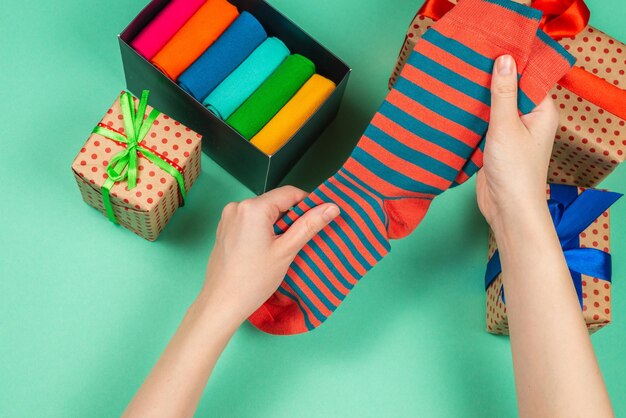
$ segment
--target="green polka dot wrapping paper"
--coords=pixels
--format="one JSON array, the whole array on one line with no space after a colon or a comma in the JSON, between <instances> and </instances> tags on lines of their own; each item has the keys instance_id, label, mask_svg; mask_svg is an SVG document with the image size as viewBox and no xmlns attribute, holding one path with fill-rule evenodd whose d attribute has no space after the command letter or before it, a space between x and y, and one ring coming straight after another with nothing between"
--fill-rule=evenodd
<instances>
[{"instance_id":1,"label":"green polka dot wrapping paper","mask_svg":"<svg viewBox=\"0 0 626 418\"><path fill-rule=\"evenodd\" d=\"M577 32L572 36L560 37L553 34L560 44L577 59L575 69L551 90L550 94L560 111L560 119L550 163L548 182L552 183L594 187L613 171L626 157L626 86L626 45L590 25L585 25L587 20L580 18L578 27L569 32ZM435 21L423 14L432 14L442 2L428 1L412 20L388 84L392 87L417 41ZM564 18L575 9L587 9L582 0L560 0L560 14L545 16L547 25ZM521 3L541 8L541 1L515 0ZM576 73L575 82L563 83L572 74Z\"/></svg>"}]
</instances>

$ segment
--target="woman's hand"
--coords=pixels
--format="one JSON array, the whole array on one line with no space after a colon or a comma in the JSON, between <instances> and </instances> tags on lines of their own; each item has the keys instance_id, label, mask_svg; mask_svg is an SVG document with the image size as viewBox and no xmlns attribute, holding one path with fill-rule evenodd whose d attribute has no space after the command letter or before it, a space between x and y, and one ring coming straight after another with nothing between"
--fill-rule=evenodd
<instances>
[{"instance_id":1,"label":"woman's hand","mask_svg":"<svg viewBox=\"0 0 626 418\"><path fill-rule=\"evenodd\" d=\"M492 80L492 104L489 128L486 137L483 168L477 175L477 199L481 211L492 228L497 231L504 224L524 211L533 211L545 209L547 171L555 134L558 123L558 113L551 99L547 97L529 114L518 116L517 103L517 74L515 62L511 56L504 56L497 59Z\"/></svg>"},{"instance_id":2,"label":"woman's hand","mask_svg":"<svg viewBox=\"0 0 626 418\"><path fill-rule=\"evenodd\" d=\"M242 322L273 294L283 279L290 264L300 249L316 234L339 214L339 209L336 205L328 203L320 205L310 210L300 218L282 235L275 235L273 225L283 214L306 197L308 193L291 186L284 186L257 197L237 203L230 203L224 209L217 230L216 242L208 262L205 284L197 302L214 304L221 311L229 314L229 318L238 326Z\"/></svg>"},{"instance_id":3,"label":"woman's hand","mask_svg":"<svg viewBox=\"0 0 626 418\"><path fill-rule=\"evenodd\" d=\"M547 97L532 113L519 117L517 107L517 80L514 62L511 57L500 57L496 63L492 80L492 101L490 125L485 146L483 167L477 179L477 198L481 211L494 231L500 257L520 417L613 417L610 401L594 354L568 267L546 203L546 186L547 170L558 119L554 104Z\"/></svg>"},{"instance_id":4,"label":"woman's hand","mask_svg":"<svg viewBox=\"0 0 626 418\"><path fill-rule=\"evenodd\" d=\"M338 207L332 204L323 204L310 210L291 225L288 231L279 236L274 234L273 225L286 211L306 197L307 193L294 187L286 186L267 193L261 196L238 203L231 203L224 208L217 232L217 239L208 263L205 284L199 296L189 309L179 328L150 374L125 411L124 417L192 417L208 379L220 355L239 325L277 289L298 251L318 232L340 213Z\"/></svg>"}]
</instances>

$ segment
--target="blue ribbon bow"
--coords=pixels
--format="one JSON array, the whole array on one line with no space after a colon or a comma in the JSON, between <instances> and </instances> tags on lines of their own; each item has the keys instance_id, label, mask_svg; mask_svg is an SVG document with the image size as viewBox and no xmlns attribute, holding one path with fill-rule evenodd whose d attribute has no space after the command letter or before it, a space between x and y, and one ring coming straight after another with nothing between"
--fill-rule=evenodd
<instances>
[{"instance_id":1,"label":"blue ribbon bow","mask_svg":"<svg viewBox=\"0 0 626 418\"><path fill-rule=\"evenodd\" d=\"M611 255L600 250L589 248L580 248L579 235L586 229L603 213L623 195L623 194L592 189L585 190L579 196L577 187L562 185L550 185L550 197L548 205L565 257L578 296L579 302L582 308L582 274L598 278L610 282L611 278ZM502 271L499 253L497 249L487 264L485 276L485 290L489 287ZM503 286L500 291L502 300L504 304L504 291Z\"/></svg>"}]
</instances>

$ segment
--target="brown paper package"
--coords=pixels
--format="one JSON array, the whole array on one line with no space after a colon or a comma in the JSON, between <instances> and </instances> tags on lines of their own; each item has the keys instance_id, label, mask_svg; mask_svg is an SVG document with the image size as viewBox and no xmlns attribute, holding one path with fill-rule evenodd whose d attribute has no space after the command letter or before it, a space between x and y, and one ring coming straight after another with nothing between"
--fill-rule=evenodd
<instances>
[{"instance_id":1,"label":"brown paper package","mask_svg":"<svg viewBox=\"0 0 626 418\"><path fill-rule=\"evenodd\" d=\"M582 282L583 300L582 313L590 333L594 332L611 322L611 283L603 280L586 275L582 275ZM486 294L486 327L488 332L495 334L509 334L506 306L500 294L502 287L502 275L501 273L487 289ZM579 235L580 248L595 248L610 254L610 210L607 210ZM488 260L492 257L497 248L495 238L491 229L489 233ZM578 195L585 189L578 187ZM550 315L549 309L546 307L545 315ZM506 287L504 293L506 302Z\"/></svg>"},{"instance_id":2,"label":"brown paper package","mask_svg":"<svg viewBox=\"0 0 626 418\"><path fill-rule=\"evenodd\" d=\"M127 189L126 180L113 185L110 192L111 202L119 224L150 241L155 241L181 202L180 192L176 180L150 161L140 155L138 159L138 173L137 186L131 190ZM161 112L140 145L151 150L166 159L173 165L181 168L187 192L200 174L201 136ZM111 158L124 149L123 145L96 133L91 134L73 162L72 169L84 201L106 215L103 205L101 188L107 177L106 169ZM119 96L99 123L124 134L124 126ZM153 109L148 106L146 115ZM135 108L139 100L134 98Z\"/></svg>"}]
</instances>

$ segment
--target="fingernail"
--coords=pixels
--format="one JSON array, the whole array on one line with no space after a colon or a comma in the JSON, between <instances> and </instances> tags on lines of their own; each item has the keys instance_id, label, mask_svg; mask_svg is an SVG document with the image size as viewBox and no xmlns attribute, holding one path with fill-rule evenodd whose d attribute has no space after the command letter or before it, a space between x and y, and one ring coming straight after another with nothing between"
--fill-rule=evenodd
<instances>
[{"instance_id":1,"label":"fingernail","mask_svg":"<svg viewBox=\"0 0 626 418\"><path fill-rule=\"evenodd\" d=\"M338 207L333 205L326 209L322 214L322 218L327 222L331 221L333 219L339 215L340 211Z\"/></svg>"},{"instance_id":2,"label":"fingernail","mask_svg":"<svg viewBox=\"0 0 626 418\"><path fill-rule=\"evenodd\" d=\"M497 65L497 70L499 75L507 76L512 74L514 70L514 61L510 55L505 55L498 58Z\"/></svg>"}]
</instances>

